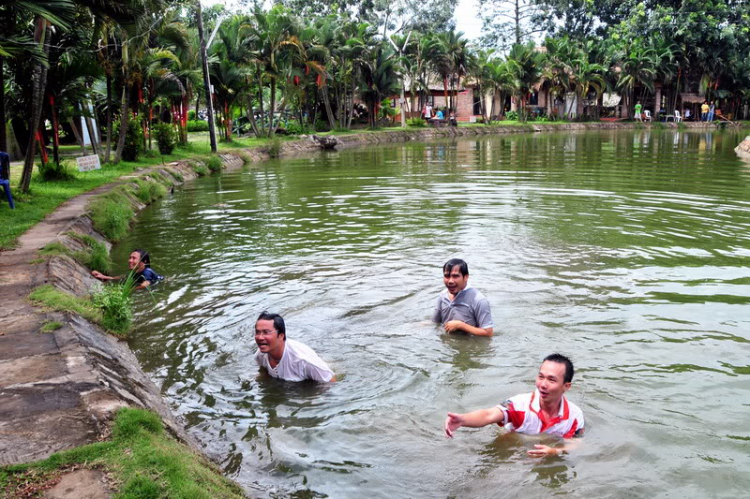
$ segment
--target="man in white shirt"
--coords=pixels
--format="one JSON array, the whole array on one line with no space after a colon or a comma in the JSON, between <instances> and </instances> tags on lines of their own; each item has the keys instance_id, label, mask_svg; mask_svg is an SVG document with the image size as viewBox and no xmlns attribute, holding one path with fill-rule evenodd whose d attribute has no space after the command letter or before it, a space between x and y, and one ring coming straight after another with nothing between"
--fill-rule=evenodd
<instances>
[{"instance_id":1,"label":"man in white shirt","mask_svg":"<svg viewBox=\"0 0 750 499\"><path fill-rule=\"evenodd\" d=\"M264 369L273 377L291 381L302 381L308 379L320 382L336 382L334 373L326 363L308 346L297 341L287 339L284 320L280 315L263 311L257 319L255 327L255 339L258 349L254 357L259 366Z\"/></svg>"},{"instance_id":2,"label":"man in white shirt","mask_svg":"<svg viewBox=\"0 0 750 499\"><path fill-rule=\"evenodd\" d=\"M449 413L444 425L444 431L447 437L452 438L455 431L461 427L481 427L495 423L511 431L528 434L537 434L544 433L567 439L584 436L584 424L583 411L565 397L564 393L570 389L574 372L573 363L566 357L559 354L552 354L544 359L536 379L536 388L534 392L515 396L494 407L463 414ZM537 445L527 453L531 456L538 457L562 454L575 446L569 441L560 447L551 447L544 445Z\"/></svg>"}]
</instances>

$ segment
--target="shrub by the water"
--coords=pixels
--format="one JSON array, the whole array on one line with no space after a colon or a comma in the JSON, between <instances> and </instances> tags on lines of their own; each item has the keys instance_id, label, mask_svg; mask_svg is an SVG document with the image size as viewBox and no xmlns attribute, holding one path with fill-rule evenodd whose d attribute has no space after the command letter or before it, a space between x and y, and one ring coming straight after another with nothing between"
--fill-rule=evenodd
<instances>
[{"instance_id":1,"label":"shrub by the water","mask_svg":"<svg viewBox=\"0 0 750 499\"><path fill-rule=\"evenodd\" d=\"M102 325L109 330L122 335L128 331L132 322L133 315L132 308L132 300L131 296L134 288L133 274L132 271L125 283L109 284L93 294L92 298L94 305L100 309L102 313Z\"/></svg>"},{"instance_id":2,"label":"shrub by the water","mask_svg":"<svg viewBox=\"0 0 750 499\"><path fill-rule=\"evenodd\" d=\"M197 120L187 120L187 132L201 132L209 130L209 125L207 121Z\"/></svg>"},{"instance_id":3,"label":"shrub by the water","mask_svg":"<svg viewBox=\"0 0 750 499\"><path fill-rule=\"evenodd\" d=\"M167 191L165 186L158 182L153 180L146 180L138 179L135 181L137 186L135 190L136 196L142 201L147 204L152 202L165 196Z\"/></svg>"},{"instance_id":4,"label":"shrub by the water","mask_svg":"<svg viewBox=\"0 0 750 499\"><path fill-rule=\"evenodd\" d=\"M125 142L122 154L122 159L126 161L137 161L138 157L142 151L143 147L143 131L138 121L134 119L128 120L128 125ZM113 127L114 131L113 139L119 140L120 126L120 122L116 121Z\"/></svg>"},{"instance_id":5,"label":"shrub by the water","mask_svg":"<svg viewBox=\"0 0 750 499\"><path fill-rule=\"evenodd\" d=\"M301 125L298 121L290 121L285 128L287 135L294 135L305 134L310 133L310 126L306 123Z\"/></svg>"},{"instance_id":6,"label":"shrub by the water","mask_svg":"<svg viewBox=\"0 0 750 499\"><path fill-rule=\"evenodd\" d=\"M41 163L37 165L37 167L39 174L40 180L45 181L64 181L76 179L76 168L70 161L62 160L59 165L55 161L50 161L45 164Z\"/></svg>"},{"instance_id":7,"label":"shrub by the water","mask_svg":"<svg viewBox=\"0 0 750 499\"><path fill-rule=\"evenodd\" d=\"M280 157L281 153L282 145L281 140L277 138L274 138L271 143L268 149L268 153L271 158L276 158Z\"/></svg>"},{"instance_id":8,"label":"shrub by the water","mask_svg":"<svg viewBox=\"0 0 750 499\"><path fill-rule=\"evenodd\" d=\"M86 234L80 234L73 232L68 232L67 235L85 243L89 248L89 252L78 252L73 256L77 259L91 270L96 270L105 274L109 272L112 265L111 258L105 244Z\"/></svg>"},{"instance_id":9,"label":"shrub by the water","mask_svg":"<svg viewBox=\"0 0 750 499\"><path fill-rule=\"evenodd\" d=\"M208 168L211 172L217 172L221 171L223 164L221 158L215 155L213 155L208 158L207 164Z\"/></svg>"},{"instance_id":10,"label":"shrub by the water","mask_svg":"<svg viewBox=\"0 0 750 499\"><path fill-rule=\"evenodd\" d=\"M517 121L519 117L517 112L515 111L507 111L505 114L505 120L512 121Z\"/></svg>"},{"instance_id":11,"label":"shrub by the water","mask_svg":"<svg viewBox=\"0 0 750 499\"><path fill-rule=\"evenodd\" d=\"M195 120L196 118L196 114L195 110L189 110L188 113L188 120Z\"/></svg>"},{"instance_id":12,"label":"shrub by the water","mask_svg":"<svg viewBox=\"0 0 750 499\"><path fill-rule=\"evenodd\" d=\"M205 164L199 161L194 160L189 162L193 170L199 177L206 176L207 176L209 172Z\"/></svg>"},{"instance_id":13,"label":"shrub by the water","mask_svg":"<svg viewBox=\"0 0 750 499\"><path fill-rule=\"evenodd\" d=\"M176 145L177 139L174 128L171 124L165 123L159 123L154 128L156 136L159 152L164 155L172 153Z\"/></svg>"},{"instance_id":14,"label":"shrub by the water","mask_svg":"<svg viewBox=\"0 0 750 499\"><path fill-rule=\"evenodd\" d=\"M411 127L426 127L427 123L425 119L417 117L412 117L414 118L409 118L407 121L407 125Z\"/></svg>"},{"instance_id":15,"label":"shrub by the water","mask_svg":"<svg viewBox=\"0 0 750 499\"><path fill-rule=\"evenodd\" d=\"M134 216L134 212L126 195L121 190L114 190L106 194L98 197L93 200L89 206L91 217L95 228L111 241L119 241L127 234L131 220Z\"/></svg>"}]
</instances>

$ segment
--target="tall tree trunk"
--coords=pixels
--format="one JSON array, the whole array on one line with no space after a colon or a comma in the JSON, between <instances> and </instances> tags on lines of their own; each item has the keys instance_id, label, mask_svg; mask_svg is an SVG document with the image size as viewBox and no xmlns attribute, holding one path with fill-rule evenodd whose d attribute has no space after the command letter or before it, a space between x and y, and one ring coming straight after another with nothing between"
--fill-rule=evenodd
<instances>
[{"instance_id":1,"label":"tall tree trunk","mask_svg":"<svg viewBox=\"0 0 750 499\"><path fill-rule=\"evenodd\" d=\"M258 128L254 113L254 109L252 103L252 95L249 94L247 97L247 111L248 117L250 121L253 132L256 137L260 137L261 135Z\"/></svg>"},{"instance_id":2,"label":"tall tree trunk","mask_svg":"<svg viewBox=\"0 0 750 499\"><path fill-rule=\"evenodd\" d=\"M114 163L117 164L121 161L123 151L126 139L129 117L129 107L130 91L128 83L127 85L128 76L128 72L126 69L123 86L123 90L121 102L120 119L120 128L118 142L115 153Z\"/></svg>"},{"instance_id":3,"label":"tall tree trunk","mask_svg":"<svg viewBox=\"0 0 750 499\"><path fill-rule=\"evenodd\" d=\"M98 155L99 151L97 143L97 139L95 133L94 127L93 126L93 122L90 116L86 115L85 117L85 121L92 148L93 153ZM84 102L84 106L86 106L87 102Z\"/></svg>"},{"instance_id":4,"label":"tall tree trunk","mask_svg":"<svg viewBox=\"0 0 750 499\"><path fill-rule=\"evenodd\" d=\"M275 101L276 83L276 78L272 76L270 90L271 88L270 98L269 121L269 127L268 138L273 137L275 132L274 119Z\"/></svg>"},{"instance_id":5,"label":"tall tree trunk","mask_svg":"<svg viewBox=\"0 0 750 499\"><path fill-rule=\"evenodd\" d=\"M110 159L112 139L112 128L113 124L112 109L112 76L108 73L106 76L107 102L107 135L106 150L104 160L105 163L109 163Z\"/></svg>"},{"instance_id":6,"label":"tall tree trunk","mask_svg":"<svg viewBox=\"0 0 750 499\"><path fill-rule=\"evenodd\" d=\"M27 147L20 185L20 190L25 193L29 191L30 184L36 150L36 138L42 113L44 92L46 86L47 68L41 62L37 62L32 73L32 95L31 116L29 124L29 139ZM36 20L35 42L43 46L43 51L46 57L49 53L49 45L47 42L48 29L46 20L39 15Z\"/></svg>"},{"instance_id":7,"label":"tall tree trunk","mask_svg":"<svg viewBox=\"0 0 750 499\"><path fill-rule=\"evenodd\" d=\"M331 130L335 129L335 123L334 118L329 99L328 93L328 89L327 84L320 89L320 91L323 97L324 104L326 111L328 122Z\"/></svg>"},{"instance_id":8,"label":"tall tree trunk","mask_svg":"<svg viewBox=\"0 0 750 499\"><path fill-rule=\"evenodd\" d=\"M72 130L77 142L81 147L83 153L85 156L86 151L82 137L75 123L75 121L72 117L68 118L68 123Z\"/></svg>"},{"instance_id":9,"label":"tall tree trunk","mask_svg":"<svg viewBox=\"0 0 750 499\"><path fill-rule=\"evenodd\" d=\"M356 84L355 78L352 78L351 87L351 91L349 103L349 112L347 128L351 129L354 111L354 99Z\"/></svg>"},{"instance_id":10,"label":"tall tree trunk","mask_svg":"<svg viewBox=\"0 0 750 499\"><path fill-rule=\"evenodd\" d=\"M4 83L4 57L0 56L0 132L0 151L8 151L8 147L6 129L6 117Z\"/></svg>"},{"instance_id":11,"label":"tall tree trunk","mask_svg":"<svg viewBox=\"0 0 750 499\"><path fill-rule=\"evenodd\" d=\"M261 115L261 119L264 120L265 116L265 113L263 101L263 93L262 78L261 71L257 70L256 74L258 83L258 90L259 110ZM262 121L261 125L260 130L263 135L267 135L267 131L265 129L265 125Z\"/></svg>"},{"instance_id":12,"label":"tall tree trunk","mask_svg":"<svg viewBox=\"0 0 750 499\"><path fill-rule=\"evenodd\" d=\"M54 160L57 166L60 167L59 144L59 126L57 118L57 114L55 106L55 100L53 96L49 94L48 99L50 106L50 113L52 118L53 144L53 154Z\"/></svg>"}]
</instances>

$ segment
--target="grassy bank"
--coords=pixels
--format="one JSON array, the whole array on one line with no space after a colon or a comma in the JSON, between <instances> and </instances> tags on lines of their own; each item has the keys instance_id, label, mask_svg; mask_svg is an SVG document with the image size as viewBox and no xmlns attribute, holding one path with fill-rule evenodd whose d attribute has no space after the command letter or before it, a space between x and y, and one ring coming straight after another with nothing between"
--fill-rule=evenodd
<instances>
[{"instance_id":1,"label":"grassy bank","mask_svg":"<svg viewBox=\"0 0 750 499\"><path fill-rule=\"evenodd\" d=\"M0 250L13 248L18 238L27 230L42 220L64 202L78 195L114 181L124 175L128 175L141 169L161 165L173 161L210 155L210 148L207 133L197 133L190 136L190 146L182 148L176 148L173 154L162 156L157 153L143 154L137 163L123 161L117 165L106 164L99 170L75 173L75 178L68 180L43 181L38 173L34 173L29 194L24 194L17 190L23 167L15 163L11 168L11 184L17 209L11 210L3 198L0 202ZM270 139L245 138L229 143L220 143L219 150L225 152L253 147L261 147L270 144ZM67 152L79 154L80 148L69 147Z\"/></svg>"},{"instance_id":2,"label":"grassy bank","mask_svg":"<svg viewBox=\"0 0 750 499\"><path fill-rule=\"evenodd\" d=\"M160 417L152 412L138 409L125 408L118 411L112 429L111 439L54 454L45 460L29 464L0 467L0 497L41 497L44 490L57 482L62 474L73 469L94 469L102 471L107 475L107 480L116 490L116 497L120 499L151 498L167 497L172 498L199 499L244 498L241 488L222 476L220 470L184 445L178 442L165 432Z\"/></svg>"}]
</instances>

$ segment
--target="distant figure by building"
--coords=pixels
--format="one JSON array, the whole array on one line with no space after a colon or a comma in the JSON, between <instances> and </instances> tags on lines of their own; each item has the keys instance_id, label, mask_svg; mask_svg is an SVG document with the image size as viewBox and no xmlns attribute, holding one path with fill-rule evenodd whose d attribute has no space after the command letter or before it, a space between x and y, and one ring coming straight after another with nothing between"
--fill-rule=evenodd
<instances>
[{"instance_id":1,"label":"distant figure by building","mask_svg":"<svg viewBox=\"0 0 750 499\"><path fill-rule=\"evenodd\" d=\"M701 107L701 121L708 121L708 115L710 107L706 101L705 100Z\"/></svg>"},{"instance_id":2,"label":"distant figure by building","mask_svg":"<svg viewBox=\"0 0 750 499\"><path fill-rule=\"evenodd\" d=\"M714 121L715 113L715 102L711 102L709 108L707 121L710 122Z\"/></svg>"},{"instance_id":3,"label":"distant figure by building","mask_svg":"<svg viewBox=\"0 0 750 499\"><path fill-rule=\"evenodd\" d=\"M569 358L559 354L553 354L546 357L540 367L536 382L536 388L534 392L515 396L496 406L463 414L448 413L444 426L445 435L451 439L459 427L482 427L495 423L511 431L533 435L543 433L567 439L583 436L585 423L582 410L564 396L571 386L575 368ZM536 457L561 454L572 449L574 445L567 443L560 447L551 447L544 445L535 445L533 449L528 451L529 455Z\"/></svg>"},{"instance_id":4,"label":"distant figure by building","mask_svg":"<svg viewBox=\"0 0 750 499\"><path fill-rule=\"evenodd\" d=\"M433 115L432 111L432 107L430 104L426 104L423 109L423 118L427 120L428 120L432 119Z\"/></svg>"},{"instance_id":5,"label":"distant figure by building","mask_svg":"<svg viewBox=\"0 0 750 499\"><path fill-rule=\"evenodd\" d=\"M258 317L255 327L255 340L258 347L254 357L259 366L264 369L273 377L295 382L309 379L320 382L336 382L335 375L328 365L308 346L295 340L287 339L284 320L280 315L264 311Z\"/></svg>"},{"instance_id":6,"label":"distant figure by building","mask_svg":"<svg viewBox=\"0 0 750 499\"><path fill-rule=\"evenodd\" d=\"M444 114L442 110L443 109L438 109L438 110L435 117L436 119L440 120L444 119Z\"/></svg>"},{"instance_id":7,"label":"distant figure by building","mask_svg":"<svg viewBox=\"0 0 750 499\"><path fill-rule=\"evenodd\" d=\"M164 279L163 277L151 269L150 256L148 252L140 249L135 249L130 255L128 263L130 269L134 274L134 279L135 289L143 289L156 284ZM123 280L127 279L128 275L120 276L109 276L97 271L92 271L90 275L102 281Z\"/></svg>"},{"instance_id":8,"label":"distant figure by building","mask_svg":"<svg viewBox=\"0 0 750 499\"><path fill-rule=\"evenodd\" d=\"M492 336L494 326L488 301L483 294L474 288L468 287L469 272L467 263L460 259L451 259L443 267L443 275L446 288L439 296L432 317L433 322L443 324L445 331L449 333L461 331L470 334L480 336Z\"/></svg>"},{"instance_id":9,"label":"distant figure by building","mask_svg":"<svg viewBox=\"0 0 750 499\"><path fill-rule=\"evenodd\" d=\"M639 121L642 121L642 106L640 102L639 100L635 106L635 119Z\"/></svg>"}]
</instances>

